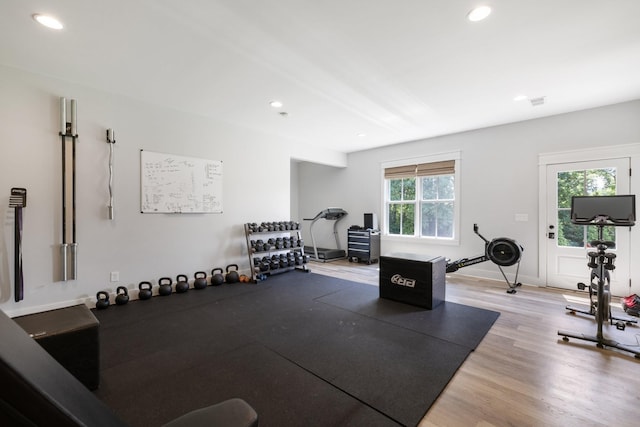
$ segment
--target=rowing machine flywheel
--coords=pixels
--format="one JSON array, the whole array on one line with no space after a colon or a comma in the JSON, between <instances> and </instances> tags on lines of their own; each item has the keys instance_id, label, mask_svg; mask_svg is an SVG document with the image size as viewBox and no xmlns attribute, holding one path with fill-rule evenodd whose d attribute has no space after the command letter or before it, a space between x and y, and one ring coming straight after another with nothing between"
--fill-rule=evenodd
<instances>
[{"instance_id":1,"label":"rowing machine flywheel","mask_svg":"<svg viewBox=\"0 0 640 427\"><path fill-rule=\"evenodd\" d=\"M519 244L511 239L502 237L493 239L486 247L486 255L491 261L500 266L512 266L520 261L523 249Z\"/></svg>"}]
</instances>

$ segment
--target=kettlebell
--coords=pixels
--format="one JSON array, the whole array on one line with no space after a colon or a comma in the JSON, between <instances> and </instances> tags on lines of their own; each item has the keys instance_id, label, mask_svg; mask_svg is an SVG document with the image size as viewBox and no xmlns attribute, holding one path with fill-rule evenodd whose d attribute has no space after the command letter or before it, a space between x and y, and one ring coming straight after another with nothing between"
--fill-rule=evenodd
<instances>
[{"instance_id":1,"label":"kettlebell","mask_svg":"<svg viewBox=\"0 0 640 427\"><path fill-rule=\"evenodd\" d=\"M177 294L178 293L184 293L188 291L189 289L188 277L186 275L180 274L178 276L177 274L177 280L175 288Z\"/></svg>"},{"instance_id":2,"label":"kettlebell","mask_svg":"<svg viewBox=\"0 0 640 427\"><path fill-rule=\"evenodd\" d=\"M152 296L152 285L149 281L144 281L139 283L139 291L138 298L141 300L147 300L151 298Z\"/></svg>"},{"instance_id":3,"label":"kettlebell","mask_svg":"<svg viewBox=\"0 0 640 427\"><path fill-rule=\"evenodd\" d=\"M207 277L206 273L202 271L201 271L194 273L194 289L203 289L207 287L207 281L206 277Z\"/></svg>"},{"instance_id":4,"label":"kettlebell","mask_svg":"<svg viewBox=\"0 0 640 427\"><path fill-rule=\"evenodd\" d=\"M159 288L159 295L164 296L168 296L172 294L172 279L169 277L163 277L158 280Z\"/></svg>"},{"instance_id":5,"label":"kettlebell","mask_svg":"<svg viewBox=\"0 0 640 427\"><path fill-rule=\"evenodd\" d=\"M214 286L218 286L223 284L224 282L223 269L221 268L213 268L212 273L211 284Z\"/></svg>"},{"instance_id":6,"label":"kettlebell","mask_svg":"<svg viewBox=\"0 0 640 427\"><path fill-rule=\"evenodd\" d=\"M115 300L116 305L124 305L128 303L129 301L128 291L126 287L122 286L118 286L116 291L117 293Z\"/></svg>"},{"instance_id":7,"label":"kettlebell","mask_svg":"<svg viewBox=\"0 0 640 427\"><path fill-rule=\"evenodd\" d=\"M231 264L226 267L226 271L227 273L225 279L227 283L234 283L239 282L238 264ZM235 267L235 270L230 270L231 267Z\"/></svg>"},{"instance_id":8,"label":"kettlebell","mask_svg":"<svg viewBox=\"0 0 640 427\"><path fill-rule=\"evenodd\" d=\"M103 291L99 291L96 295L96 308L99 309L106 309L108 308L110 304L109 299L109 295L107 292Z\"/></svg>"}]
</instances>

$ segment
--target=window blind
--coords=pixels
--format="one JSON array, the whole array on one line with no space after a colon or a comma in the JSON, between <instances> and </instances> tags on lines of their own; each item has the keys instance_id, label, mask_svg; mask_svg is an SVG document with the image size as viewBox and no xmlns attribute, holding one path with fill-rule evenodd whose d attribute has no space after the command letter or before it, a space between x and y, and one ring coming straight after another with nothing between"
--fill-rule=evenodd
<instances>
[{"instance_id":1,"label":"window blind","mask_svg":"<svg viewBox=\"0 0 640 427\"><path fill-rule=\"evenodd\" d=\"M384 173L385 179L394 179L414 177L441 175L451 174L455 172L455 160L445 160L447 161L442 161L395 167L385 169Z\"/></svg>"},{"instance_id":2,"label":"window blind","mask_svg":"<svg viewBox=\"0 0 640 427\"><path fill-rule=\"evenodd\" d=\"M406 166L402 166L389 168L385 168L385 179L395 179L411 177L416 177L416 165L408 165Z\"/></svg>"},{"instance_id":3,"label":"window blind","mask_svg":"<svg viewBox=\"0 0 640 427\"><path fill-rule=\"evenodd\" d=\"M443 161L427 163L416 165L416 176L429 176L438 175L453 174L455 171L455 160L446 160L448 161Z\"/></svg>"}]
</instances>

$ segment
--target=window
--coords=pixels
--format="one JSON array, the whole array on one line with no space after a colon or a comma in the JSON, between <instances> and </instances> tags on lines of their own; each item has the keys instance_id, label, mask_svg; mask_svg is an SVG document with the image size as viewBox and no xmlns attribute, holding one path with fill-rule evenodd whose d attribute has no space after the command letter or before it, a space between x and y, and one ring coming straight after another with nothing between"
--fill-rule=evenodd
<instances>
[{"instance_id":1,"label":"window","mask_svg":"<svg viewBox=\"0 0 640 427\"><path fill-rule=\"evenodd\" d=\"M420 202L421 208L421 236L430 237L453 238L453 233L455 196L454 191L454 174L420 178L420 182L422 189L422 197Z\"/></svg>"},{"instance_id":2,"label":"window","mask_svg":"<svg viewBox=\"0 0 640 427\"><path fill-rule=\"evenodd\" d=\"M388 209L388 234L411 235L415 235L415 217L416 195L416 177L411 178L402 178L389 180Z\"/></svg>"},{"instance_id":3,"label":"window","mask_svg":"<svg viewBox=\"0 0 640 427\"><path fill-rule=\"evenodd\" d=\"M598 239L598 231L596 226L584 226L571 223L570 213L572 196L608 196L616 194L616 167L609 168L565 171L557 173L557 199L558 209L557 218L558 230L557 242L558 246L571 247L582 247L587 248L592 247L590 242ZM615 227L604 227L602 240L615 241Z\"/></svg>"},{"instance_id":4,"label":"window","mask_svg":"<svg viewBox=\"0 0 640 427\"><path fill-rule=\"evenodd\" d=\"M389 235L426 237L436 239L454 239L456 232L456 211L455 160L432 162L385 168L385 232Z\"/></svg>"}]
</instances>

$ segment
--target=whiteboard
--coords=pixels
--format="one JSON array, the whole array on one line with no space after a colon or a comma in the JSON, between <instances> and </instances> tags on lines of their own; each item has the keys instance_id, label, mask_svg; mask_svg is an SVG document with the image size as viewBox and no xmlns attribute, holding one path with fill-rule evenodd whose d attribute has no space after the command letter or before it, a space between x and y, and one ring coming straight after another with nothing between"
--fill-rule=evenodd
<instances>
[{"instance_id":1,"label":"whiteboard","mask_svg":"<svg viewBox=\"0 0 640 427\"><path fill-rule=\"evenodd\" d=\"M223 167L222 161L211 160L140 150L141 192L141 213L222 213L222 189Z\"/></svg>"}]
</instances>

